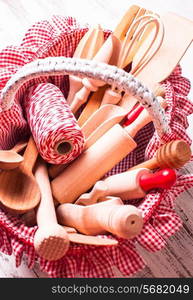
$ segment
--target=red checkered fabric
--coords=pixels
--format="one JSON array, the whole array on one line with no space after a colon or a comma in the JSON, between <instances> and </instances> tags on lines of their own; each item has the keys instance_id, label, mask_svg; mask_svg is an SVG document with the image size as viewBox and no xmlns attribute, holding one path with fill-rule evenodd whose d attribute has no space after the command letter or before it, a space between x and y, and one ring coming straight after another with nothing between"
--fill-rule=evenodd
<instances>
[{"instance_id":1,"label":"red checkered fabric","mask_svg":"<svg viewBox=\"0 0 193 300\"><path fill-rule=\"evenodd\" d=\"M116 266L124 276L131 276L146 265L136 249L137 243L149 251L157 251L166 246L168 237L175 233L180 227L182 223L174 208L175 199L179 194L193 186L193 175L183 173L183 169L177 169L177 180L174 186L166 191L162 190L150 191L143 200L136 199L130 202L136 205L142 210L144 221L144 226L140 235L132 240L126 240L109 234L101 237L118 239L118 245L111 247L97 247L72 243L68 251L64 257L57 261L49 262L41 258L34 252L33 239L37 226L29 227L23 224L20 218L9 214L1 208L0 213L0 248L2 252L9 254L14 253L16 260L16 266L20 265L23 253L27 256L28 267L32 268L35 262L39 263L41 270L47 273L51 277L55 278L80 276L96 278L103 277L114 277L112 266ZM87 28L80 27L74 19L60 16L54 16L49 20L42 21L33 25L26 34L20 46L10 46L0 52L0 91L4 86L8 79L22 66L36 59L51 56L62 56L71 57L78 43L87 30ZM9 149L24 136L29 136L30 130L24 114L23 99L26 99L28 88L40 83L50 83L60 89L66 98L68 91L68 76L45 76L44 78L32 80L19 90L16 96L14 105L10 110L0 113L0 143L1 149ZM175 139L183 139L191 145L191 141L186 131L188 125L187 116L193 113L193 105L187 98L190 88L190 82L182 76L181 69L178 65L171 76L164 82L166 90L166 98L168 105L167 114L171 131L169 135L163 137L164 141L168 142ZM160 140L151 123L144 127L136 136L137 148L105 175L107 176L125 171L130 167L152 157L160 145ZM110 33L105 31L106 36Z\"/></svg>"}]
</instances>

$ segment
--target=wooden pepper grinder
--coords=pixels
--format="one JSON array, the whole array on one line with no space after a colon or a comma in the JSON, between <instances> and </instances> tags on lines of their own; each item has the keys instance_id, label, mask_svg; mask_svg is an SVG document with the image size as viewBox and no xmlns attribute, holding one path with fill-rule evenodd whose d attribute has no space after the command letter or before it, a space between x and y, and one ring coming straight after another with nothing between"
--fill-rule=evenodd
<instances>
[{"instance_id":1,"label":"wooden pepper grinder","mask_svg":"<svg viewBox=\"0 0 193 300\"><path fill-rule=\"evenodd\" d=\"M149 169L141 168L137 169L110 176L102 181L98 181L94 186L91 192L80 196L76 203L80 205L89 205L100 201L100 198L108 196L113 196L120 197L123 201L131 199L143 198L149 190L157 188L162 188L167 189L171 187L175 183L176 179L176 172L172 169L163 169L155 173L151 173Z\"/></svg>"},{"instance_id":2,"label":"wooden pepper grinder","mask_svg":"<svg viewBox=\"0 0 193 300\"><path fill-rule=\"evenodd\" d=\"M124 205L121 199L113 197L109 197L107 201L91 205L85 206L67 203L58 206L57 211L58 223L75 228L80 232L89 235L95 235L102 234L106 232L112 233L120 237L128 239L134 238L135 236L139 234L143 226L143 221L142 214L140 210L134 206L130 205Z\"/></svg>"},{"instance_id":3,"label":"wooden pepper grinder","mask_svg":"<svg viewBox=\"0 0 193 300\"><path fill-rule=\"evenodd\" d=\"M101 137L88 149L84 152L57 177L51 182L52 192L54 197L58 202L63 203L67 202L70 203L74 202L80 195L84 193L90 188L112 168L134 149L135 149L137 145L133 139L137 132L147 124L153 120L145 108L135 121L124 129L120 124L116 124Z\"/></svg>"},{"instance_id":4,"label":"wooden pepper grinder","mask_svg":"<svg viewBox=\"0 0 193 300\"><path fill-rule=\"evenodd\" d=\"M67 251L69 247L69 239L66 230L62 226L58 224L56 216L54 204L51 191L50 184L49 180L46 166L43 161L39 162L37 168L35 172L35 176L39 186L41 194L41 200L39 206L37 210L37 215L36 215L38 227L34 237L34 246L36 251L39 255L45 259L50 261L57 260L64 256Z\"/></svg>"}]
</instances>

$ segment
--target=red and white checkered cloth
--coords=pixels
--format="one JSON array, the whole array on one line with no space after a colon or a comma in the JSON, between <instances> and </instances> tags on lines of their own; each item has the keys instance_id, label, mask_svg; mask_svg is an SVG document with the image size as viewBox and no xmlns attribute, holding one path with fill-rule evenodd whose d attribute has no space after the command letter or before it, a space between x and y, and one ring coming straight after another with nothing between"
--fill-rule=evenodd
<instances>
[{"instance_id":1,"label":"red and white checkered cloth","mask_svg":"<svg viewBox=\"0 0 193 300\"><path fill-rule=\"evenodd\" d=\"M20 265L23 253L27 255L29 268L33 267L35 261L38 261L41 269L53 278L74 277L78 274L82 277L90 277L94 278L105 277L115 277L111 266L115 265L125 276L130 276L145 266L145 263L135 249L136 242L149 251L158 251L166 245L168 237L175 233L180 227L182 223L174 209L174 201L181 192L193 186L193 174L184 175L180 168L177 172L177 181L171 189L166 191L152 191L142 200L133 202L142 210L145 223L141 234L132 240L127 240L115 237L119 241L118 246L110 247L98 247L76 244L72 243L66 255L58 261L49 262L41 258L34 252L33 239L37 227L27 227L17 218L0 209L0 250L7 254L14 253L16 258L16 267ZM10 46L0 52L0 91L9 78L23 65L36 59L51 56L62 56L71 57L79 41L88 28L81 28L74 19L55 15L51 20L42 21L37 23L28 30L20 46ZM172 75L165 81L166 93L166 99L169 107L167 113L171 130L170 134L163 137L166 142L176 139L183 139L191 145L191 141L186 132L188 125L187 116L193 113L193 105L187 98L190 88L190 81L182 77L181 69L178 65ZM28 88L42 82L48 82L58 87L66 98L68 91L68 76L45 76L45 78L32 80L18 91L13 107L8 111L0 113L0 147L5 150L10 148L25 135L29 135L29 128L25 118L22 103ZM160 140L151 122L138 133L135 139L139 146L110 171L107 175L123 172L133 165L153 156L160 145Z\"/></svg>"}]
</instances>

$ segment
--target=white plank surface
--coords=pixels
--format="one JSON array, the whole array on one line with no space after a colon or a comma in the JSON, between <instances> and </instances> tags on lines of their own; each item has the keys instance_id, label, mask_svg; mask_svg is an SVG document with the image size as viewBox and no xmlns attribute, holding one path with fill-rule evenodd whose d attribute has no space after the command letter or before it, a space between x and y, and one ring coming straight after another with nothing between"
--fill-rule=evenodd
<instances>
[{"instance_id":1,"label":"white plank surface","mask_svg":"<svg viewBox=\"0 0 193 300\"><path fill-rule=\"evenodd\" d=\"M80 22L94 24L100 23L104 28L113 29L126 10L133 4L139 5L148 9L161 13L165 11L171 11L193 20L193 0L169 0L165 1L161 0L118 0L45 0L0 0L0 49L8 45L19 44L21 39L28 28L35 22L49 17L54 14L75 16ZM184 225L181 231L169 239L167 248L157 253L149 253L140 248L138 249L147 262L147 267L142 271L135 275L135 277L193 277L193 221L192 217L193 213L193 190L191 189L179 197L176 201L176 209L184 221ZM24 259L21 268L15 269L14 257L10 257L0 253L0 277L45 277L47 276L38 270L38 266L32 270L28 270ZM183 70L183 74L193 82L193 63L192 54L193 46L191 46L182 60L181 63ZM193 116L190 116L188 133L193 139ZM191 164L185 169L189 172L193 173L193 167ZM193 98L193 90L192 88L189 97ZM122 275L117 272L117 277Z\"/></svg>"}]
</instances>

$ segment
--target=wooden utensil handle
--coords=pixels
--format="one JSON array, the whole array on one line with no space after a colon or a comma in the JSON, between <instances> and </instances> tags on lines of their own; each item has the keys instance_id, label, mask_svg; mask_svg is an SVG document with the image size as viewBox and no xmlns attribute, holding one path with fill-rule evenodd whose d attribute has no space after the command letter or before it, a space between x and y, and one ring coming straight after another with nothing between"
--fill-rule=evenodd
<instances>
[{"instance_id":1,"label":"wooden utensil handle","mask_svg":"<svg viewBox=\"0 0 193 300\"><path fill-rule=\"evenodd\" d=\"M137 169L141 168L145 168L150 169L152 170L155 169L159 167L159 165L157 161L157 158L155 157L149 160L145 161L144 162L134 166L133 167L129 169L130 170L128 171Z\"/></svg>"},{"instance_id":2,"label":"wooden utensil handle","mask_svg":"<svg viewBox=\"0 0 193 300\"><path fill-rule=\"evenodd\" d=\"M81 128L84 124L93 113L99 108L105 91L107 87L107 85L101 87L92 95L83 111L78 119L78 123Z\"/></svg>"},{"instance_id":3,"label":"wooden utensil handle","mask_svg":"<svg viewBox=\"0 0 193 300\"><path fill-rule=\"evenodd\" d=\"M25 141L21 141L17 143L11 150L16 152L20 152L22 150L27 146L27 142Z\"/></svg>"},{"instance_id":4,"label":"wooden utensil handle","mask_svg":"<svg viewBox=\"0 0 193 300\"><path fill-rule=\"evenodd\" d=\"M144 108L137 118L129 125L126 127L125 128L125 129L131 137L134 137L140 129L141 129L149 123L153 121L152 118L152 117L146 109ZM167 104L165 100L160 96L158 96L160 105L163 107L161 108L166 108Z\"/></svg>"},{"instance_id":5,"label":"wooden utensil handle","mask_svg":"<svg viewBox=\"0 0 193 300\"><path fill-rule=\"evenodd\" d=\"M128 9L125 14L122 18L118 25L116 27L114 31L114 35L121 40L123 40L124 39L127 32L130 26L137 14L140 8L139 6L133 5Z\"/></svg>"},{"instance_id":6,"label":"wooden utensil handle","mask_svg":"<svg viewBox=\"0 0 193 300\"><path fill-rule=\"evenodd\" d=\"M24 158L24 162L23 160L22 165L23 169L25 167L29 172L32 171L33 168L35 163L38 156L38 151L36 145L32 136L31 136L28 142L25 152L23 156Z\"/></svg>"},{"instance_id":7,"label":"wooden utensil handle","mask_svg":"<svg viewBox=\"0 0 193 300\"><path fill-rule=\"evenodd\" d=\"M42 159L39 159L36 169L35 174L35 176L39 186L41 194L41 199L37 212L37 222L39 227L47 227L49 222L50 223L57 223L57 221L54 204L49 180L48 175L47 168L45 164Z\"/></svg>"},{"instance_id":8,"label":"wooden utensil handle","mask_svg":"<svg viewBox=\"0 0 193 300\"><path fill-rule=\"evenodd\" d=\"M50 178L52 178L52 179L56 177L65 169L66 165L51 165L48 170L48 175L49 173Z\"/></svg>"}]
</instances>

